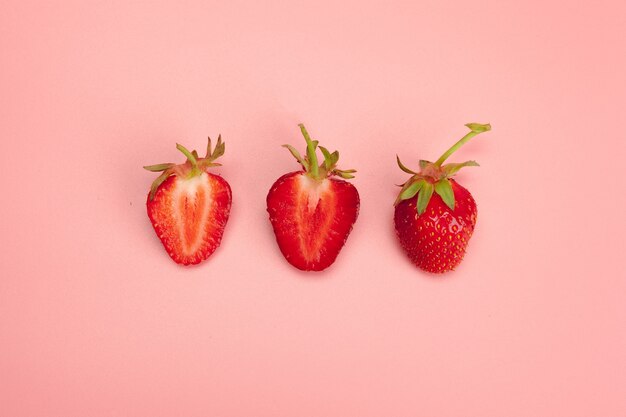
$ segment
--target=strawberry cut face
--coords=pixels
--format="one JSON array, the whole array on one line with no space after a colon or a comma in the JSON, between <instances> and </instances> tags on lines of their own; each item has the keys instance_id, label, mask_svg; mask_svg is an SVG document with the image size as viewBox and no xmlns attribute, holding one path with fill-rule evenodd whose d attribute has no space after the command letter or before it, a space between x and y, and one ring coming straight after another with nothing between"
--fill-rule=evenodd
<instances>
[{"instance_id":1,"label":"strawberry cut face","mask_svg":"<svg viewBox=\"0 0 626 417\"><path fill-rule=\"evenodd\" d=\"M148 200L147 205L148 215L158 236L171 258L178 263L186 265L196 264L208 258L219 246L229 215L231 203L231 191L227 182L219 176L205 172L200 175L188 179L177 176L171 176L159 187L152 201Z\"/></svg>"},{"instance_id":2,"label":"strawberry cut face","mask_svg":"<svg viewBox=\"0 0 626 417\"><path fill-rule=\"evenodd\" d=\"M170 195L165 197L164 205L170 205L171 213L162 220L171 221L171 228L177 232L182 254L188 256L196 252L202 242L201 238L206 226L207 220L209 216L209 208L212 204L211 193L211 185L208 179L208 174L204 173L199 176L187 180L178 178L174 181ZM161 213L169 213L166 209Z\"/></svg>"},{"instance_id":3,"label":"strawberry cut face","mask_svg":"<svg viewBox=\"0 0 626 417\"><path fill-rule=\"evenodd\" d=\"M267 205L271 223L275 233L279 247L285 258L298 269L310 271L320 271L331 265L335 260L344 244L358 216L359 206L359 197L356 188L345 181L332 178L314 179L299 171L284 175L275 182L267 196Z\"/></svg>"},{"instance_id":4,"label":"strawberry cut face","mask_svg":"<svg viewBox=\"0 0 626 417\"><path fill-rule=\"evenodd\" d=\"M311 262L319 262L321 256L322 248L326 241L336 215L336 197L330 180L326 179L320 181L314 180L304 175L297 175L293 183L296 190L296 203L293 207L295 216L297 220L295 224L299 229L299 245L304 258Z\"/></svg>"}]
</instances>

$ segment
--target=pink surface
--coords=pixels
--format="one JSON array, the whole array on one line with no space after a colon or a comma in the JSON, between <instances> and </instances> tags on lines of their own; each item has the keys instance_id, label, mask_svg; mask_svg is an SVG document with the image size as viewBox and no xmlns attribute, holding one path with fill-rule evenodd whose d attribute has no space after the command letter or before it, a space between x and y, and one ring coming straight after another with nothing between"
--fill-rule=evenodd
<instances>
[{"instance_id":1,"label":"pink surface","mask_svg":"<svg viewBox=\"0 0 626 417\"><path fill-rule=\"evenodd\" d=\"M8 0L0 11L0 158L2 195L0 229L4 238L0 258L0 416L626 416L626 276L623 264L625 227L623 175L626 23L623 2L507 1L342 2L137 2L28 2ZM274 179L297 166L281 143L304 145L296 124L302 120L317 139L342 153L342 166L360 169L354 182L362 197L361 217L334 267L322 275L301 274L281 259L265 210L265 196ZM478 137L456 154L454 160L477 159L482 167L465 169L457 178L478 200L478 224L465 261L457 271L439 279L414 269L399 248L392 227L392 203L399 183L407 177L394 165L396 152L412 167L421 158L434 158L465 133L464 122L492 122L494 130ZM211 259L195 268L180 268L167 257L145 214L145 197L154 175L140 169L143 164L180 160L175 142L202 149L207 135L224 136L228 147L220 173L230 182L234 194L233 209L223 243Z\"/></svg>"}]
</instances>

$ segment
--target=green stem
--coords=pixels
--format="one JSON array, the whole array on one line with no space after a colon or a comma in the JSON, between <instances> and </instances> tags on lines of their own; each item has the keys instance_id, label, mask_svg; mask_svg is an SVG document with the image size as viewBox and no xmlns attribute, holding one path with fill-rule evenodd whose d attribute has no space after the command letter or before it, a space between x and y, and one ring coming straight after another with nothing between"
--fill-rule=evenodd
<instances>
[{"instance_id":1,"label":"green stem","mask_svg":"<svg viewBox=\"0 0 626 417\"><path fill-rule=\"evenodd\" d=\"M319 178L319 168L316 153L315 145L311 139L306 129L303 124L299 124L299 126L307 144L307 154L309 161L310 165L310 169L309 174L314 178Z\"/></svg>"},{"instance_id":2,"label":"green stem","mask_svg":"<svg viewBox=\"0 0 626 417\"><path fill-rule=\"evenodd\" d=\"M186 148L182 145L177 143L176 148L180 151L185 155L192 166L192 168L189 174L190 178L197 175L201 172L198 167L198 163L196 157Z\"/></svg>"},{"instance_id":3,"label":"green stem","mask_svg":"<svg viewBox=\"0 0 626 417\"><path fill-rule=\"evenodd\" d=\"M484 132L491 130L490 124L484 124L470 123L465 125L472 130L462 138L444 153L434 164L435 166L440 167L447 158L449 157L457 150L472 138L477 135Z\"/></svg>"}]
</instances>

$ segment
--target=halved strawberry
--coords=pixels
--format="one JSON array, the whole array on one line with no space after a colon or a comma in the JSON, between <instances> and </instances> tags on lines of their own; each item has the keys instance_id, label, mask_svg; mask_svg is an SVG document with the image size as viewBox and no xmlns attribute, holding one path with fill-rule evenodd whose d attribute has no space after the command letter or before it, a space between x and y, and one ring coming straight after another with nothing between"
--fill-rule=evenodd
<instances>
[{"instance_id":1,"label":"halved strawberry","mask_svg":"<svg viewBox=\"0 0 626 417\"><path fill-rule=\"evenodd\" d=\"M397 162L402 171L413 175L404 183L395 203L394 223L397 235L403 248L413 263L423 270L434 273L443 273L454 269L463 259L469 240L473 233L477 217L477 206L470 192L451 178L464 166L479 166L474 160L461 163L442 164L448 157L470 139L480 133L491 130L491 125L485 124L470 123L466 125L472 130L447 151L434 163L420 159L420 172L416 172L404 166L398 157Z\"/></svg>"},{"instance_id":2,"label":"halved strawberry","mask_svg":"<svg viewBox=\"0 0 626 417\"><path fill-rule=\"evenodd\" d=\"M337 151L330 153L326 148L319 146L325 161L318 166L317 153L318 141L311 140L304 126L299 124L307 144L306 157L302 158L296 149L288 145L284 145L302 166L303 170L285 174L274 183L267 196L267 208L272 226L280 249L287 261L297 268L306 271L322 271L333 263L344 245L358 216L360 202L358 192L352 184L333 177L337 176L346 179L354 178L353 174L356 170L338 170L336 166L339 156Z\"/></svg>"},{"instance_id":3,"label":"halved strawberry","mask_svg":"<svg viewBox=\"0 0 626 417\"><path fill-rule=\"evenodd\" d=\"M155 231L171 258L177 263L186 265L197 264L209 257L220 244L225 227L229 217L231 202L231 190L229 184L220 176L209 173L208 168L221 165L213 162L225 153L225 145L219 136L215 149L211 150L211 141L209 137L206 156L201 159L196 151L189 152L184 146L177 144L177 148L187 157L187 161L179 166L172 163L147 166L143 168L153 172L163 172L153 183L147 201L147 212Z\"/></svg>"}]
</instances>

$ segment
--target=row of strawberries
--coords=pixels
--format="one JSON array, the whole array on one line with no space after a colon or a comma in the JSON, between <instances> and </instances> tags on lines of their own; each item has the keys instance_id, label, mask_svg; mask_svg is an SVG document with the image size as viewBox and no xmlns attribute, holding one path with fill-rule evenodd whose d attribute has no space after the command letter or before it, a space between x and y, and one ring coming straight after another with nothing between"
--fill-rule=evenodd
<instances>
[{"instance_id":1,"label":"row of strawberries","mask_svg":"<svg viewBox=\"0 0 626 417\"><path fill-rule=\"evenodd\" d=\"M305 127L299 124L307 145L304 158L293 146L284 145L302 166L301 170L285 174L272 185L267 197L267 209L279 248L287 261L298 269L308 271L321 271L332 265L346 241L358 216L360 201L356 188L346 180L353 178L354 169L344 170L337 168L339 153L329 151L311 139ZM399 168L412 176L403 184L395 203L394 226L401 245L413 263L427 272L440 273L452 270L461 262L475 226L477 213L476 204L470 192L451 178L463 167L479 165L474 161L443 164L450 155L475 135L491 130L490 124L468 123L470 132L466 135L434 162L419 160L420 171L410 170L397 158ZM220 135L214 148L209 137L205 157L177 143L177 147L188 159L182 164L169 163L146 166L146 170L162 173L153 183L147 199L147 211L155 231L172 259L179 264L197 264L208 258L220 244L231 208L231 190L229 184L220 176L210 173L209 168L221 165L215 162L226 150ZM318 162L318 148L324 161Z\"/></svg>"}]
</instances>

